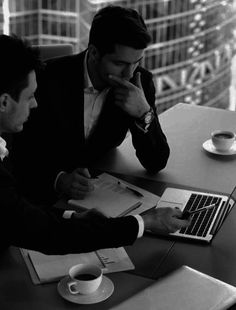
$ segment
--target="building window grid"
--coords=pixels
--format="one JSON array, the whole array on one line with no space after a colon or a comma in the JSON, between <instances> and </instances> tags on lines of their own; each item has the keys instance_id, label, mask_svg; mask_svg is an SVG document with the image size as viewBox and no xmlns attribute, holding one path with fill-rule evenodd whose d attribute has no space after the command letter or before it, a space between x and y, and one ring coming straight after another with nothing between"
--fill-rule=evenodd
<instances>
[{"instance_id":1,"label":"building window grid","mask_svg":"<svg viewBox=\"0 0 236 310\"><path fill-rule=\"evenodd\" d=\"M211 0L203 1L196 3L189 0L168 0L170 1L156 0L129 0L127 1L123 1L115 2L119 5L133 8L140 12L145 19L157 18L161 16L168 16L189 11L193 10L197 8L198 10L207 6L221 5L225 2L221 0ZM102 5L104 6L107 4L105 3ZM232 0L228 1L232 3Z\"/></svg>"},{"instance_id":2,"label":"building window grid","mask_svg":"<svg viewBox=\"0 0 236 310\"><path fill-rule=\"evenodd\" d=\"M154 39L153 38L153 42L163 42L191 35L198 35L194 31L199 28L198 32L206 30L213 27L219 27L220 24L224 22L228 19L233 16L233 12L228 12L220 13L216 10L215 12L213 9L213 12L207 11L204 16L202 15L198 28L197 24L196 24L194 19L196 15L193 14L185 16L184 18L180 16L175 19L166 19L165 22L157 20L153 22L148 24L148 29Z\"/></svg>"},{"instance_id":3,"label":"building window grid","mask_svg":"<svg viewBox=\"0 0 236 310\"><path fill-rule=\"evenodd\" d=\"M231 45L233 40L233 35L229 30L233 27L229 24L225 24L225 26L221 28L220 32L217 30L210 32L205 35L197 36L190 40L186 38L186 41L179 42L169 45L162 47L158 47L154 49L148 49L145 54L144 65L150 70L157 68L161 68L170 66L175 64L180 63L191 58L193 60L203 54L205 54L218 48L223 41L227 38L227 40ZM195 53L197 50L197 54L194 58L190 51L194 52L193 46L194 42L197 43Z\"/></svg>"},{"instance_id":4,"label":"building window grid","mask_svg":"<svg viewBox=\"0 0 236 310\"><path fill-rule=\"evenodd\" d=\"M146 50L145 64L150 70L160 68L166 69L170 66L177 65L179 61L190 60L195 61L195 57L189 56L188 49L192 44L194 40L199 40L203 47L200 52L200 56L220 46L220 41L231 40L231 34L226 36L230 27L232 27L232 23L218 29L209 33L203 31L209 28L210 23L215 26L219 27L219 21L227 19L233 13L226 9L219 12L219 5L223 5L226 1L220 0L207 0L207 5L197 6L189 0L171 0L167 1L159 0L129 0L125 1L115 1L116 5L129 6L138 10L146 20L148 26L153 37L153 43L159 43L163 39L162 43L167 43L166 46ZM202 11L201 20L204 22L209 19L209 24L202 25L201 30L201 34L194 34L193 39L187 38L184 40L185 33L191 34L193 30L188 26L199 11ZM66 33L70 37L71 29L67 23L65 32L59 24L61 20L59 17L57 20L57 31L54 32L59 36L53 40L53 36L49 35L50 39L43 38L42 42L58 42L61 40L60 35ZM50 7L57 5L58 12L63 9L70 10L70 0L65 1L60 0L58 1L50 1ZM107 5L109 1L98 4L88 3L90 11L90 19L96 10ZM183 40L183 41L172 42L172 44L167 44L171 37ZM17 0L18 4L18 8L23 5L23 1ZM84 36L83 41L84 47L86 44L87 36ZM158 25L158 18L162 15L165 19L160 20ZM180 14L178 17L173 17L174 14ZM76 3L82 4L80 0ZM229 0L228 3L232 3L232 0ZM48 27L52 27L49 22ZM85 4L86 0L81 1ZM207 10L210 5L212 8ZM188 14L189 10L193 11ZM183 14L180 13L187 12ZM166 16L168 14L169 18ZM227 78L225 83L227 83Z\"/></svg>"},{"instance_id":5,"label":"building window grid","mask_svg":"<svg viewBox=\"0 0 236 310\"><path fill-rule=\"evenodd\" d=\"M225 70L225 72L216 78L209 81L206 85L201 88L201 95L198 101L203 105L216 106L222 108L226 108L228 104L229 96L229 91L227 87L230 82L231 76L229 70ZM190 102L185 101L189 97L193 98L196 93L197 88L195 88L188 92L188 93L181 91L177 93L171 94L172 93L167 94L167 92L162 94L162 96L156 96L157 108L158 114L168 109L174 105L180 102L190 103L194 104L195 103L194 99Z\"/></svg>"},{"instance_id":6,"label":"building window grid","mask_svg":"<svg viewBox=\"0 0 236 310\"><path fill-rule=\"evenodd\" d=\"M42 8L46 10L51 10L60 12L74 12L78 11L76 9L77 4L76 3L78 0L42 0ZM82 0L79 0L80 1Z\"/></svg>"},{"instance_id":7,"label":"building window grid","mask_svg":"<svg viewBox=\"0 0 236 310\"><path fill-rule=\"evenodd\" d=\"M70 16L46 14L43 14L42 16L43 30L43 34L52 35L62 37L70 37L77 38L76 28L77 26L77 19L75 18L71 18Z\"/></svg>"},{"instance_id":8,"label":"building window grid","mask_svg":"<svg viewBox=\"0 0 236 310\"><path fill-rule=\"evenodd\" d=\"M154 74L154 80L156 84L157 92L157 97L159 102L165 101L168 96L172 96L177 97L184 94L186 97L196 92L200 92L201 94L205 94L209 93L210 94L209 98L205 95L204 99L205 101L211 97L213 97L214 93L217 97L219 91L220 93L224 87L230 82L230 68L229 64L225 67L215 75L209 74L208 78L201 80L201 84L197 83L189 87L181 86L174 88L173 86L171 87L166 84L162 84L161 91L160 90L160 80L162 79L162 75L161 75ZM174 70L165 73L163 76L167 75L173 77L176 75L178 79L178 72ZM189 68L186 64L183 68ZM217 84L218 82L217 86L213 86Z\"/></svg>"}]
</instances>

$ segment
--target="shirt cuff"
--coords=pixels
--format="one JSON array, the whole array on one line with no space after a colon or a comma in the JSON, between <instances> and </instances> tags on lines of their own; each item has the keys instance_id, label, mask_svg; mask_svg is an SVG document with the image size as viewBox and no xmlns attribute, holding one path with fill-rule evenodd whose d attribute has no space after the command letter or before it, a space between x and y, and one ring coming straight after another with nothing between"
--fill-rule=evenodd
<instances>
[{"instance_id":1,"label":"shirt cuff","mask_svg":"<svg viewBox=\"0 0 236 310\"><path fill-rule=\"evenodd\" d=\"M139 229L138 233L137 238L141 238L143 236L144 232L144 223L143 219L140 215L136 214L137 215L131 215L133 216L137 219L139 227Z\"/></svg>"},{"instance_id":2,"label":"shirt cuff","mask_svg":"<svg viewBox=\"0 0 236 310\"><path fill-rule=\"evenodd\" d=\"M54 184L54 188L56 191L56 188L57 182L61 174L65 173L65 171L62 171L58 173L55 180Z\"/></svg>"},{"instance_id":3,"label":"shirt cuff","mask_svg":"<svg viewBox=\"0 0 236 310\"><path fill-rule=\"evenodd\" d=\"M63 217L65 219L70 219L73 214L77 212L73 210L68 210L64 211L62 218Z\"/></svg>"}]
</instances>

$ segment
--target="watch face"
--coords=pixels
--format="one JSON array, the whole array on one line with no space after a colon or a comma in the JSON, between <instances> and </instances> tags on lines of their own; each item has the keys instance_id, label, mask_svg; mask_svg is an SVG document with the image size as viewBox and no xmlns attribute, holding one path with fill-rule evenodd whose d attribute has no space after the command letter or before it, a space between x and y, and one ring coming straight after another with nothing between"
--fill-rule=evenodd
<instances>
[{"instance_id":1,"label":"watch face","mask_svg":"<svg viewBox=\"0 0 236 310\"><path fill-rule=\"evenodd\" d=\"M148 124L152 121L153 117L153 116L152 112L147 112L147 114L145 116L144 120L146 124Z\"/></svg>"}]
</instances>

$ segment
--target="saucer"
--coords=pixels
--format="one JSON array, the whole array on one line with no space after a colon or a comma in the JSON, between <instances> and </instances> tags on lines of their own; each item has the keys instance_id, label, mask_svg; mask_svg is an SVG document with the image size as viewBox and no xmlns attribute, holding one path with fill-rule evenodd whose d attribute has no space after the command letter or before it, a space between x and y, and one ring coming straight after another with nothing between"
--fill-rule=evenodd
<instances>
[{"instance_id":1,"label":"saucer","mask_svg":"<svg viewBox=\"0 0 236 310\"><path fill-rule=\"evenodd\" d=\"M90 294L84 295L80 294L76 294L74 295L69 292L68 288L67 283L69 279L69 276L64 277L57 285L57 289L60 295L65 299L71 302L79 304L91 304L100 302L105 300L113 294L114 288L113 282L110 279L103 275L103 278L101 283L98 289L94 292Z\"/></svg>"},{"instance_id":2,"label":"saucer","mask_svg":"<svg viewBox=\"0 0 236 310\"><path fill-rule=\"evenodd\" d=\"M222 151L216 150L213 144L212 143L211 139L210 139L206 141L205 141L202 146L205 150L211 153L219 155L232 155L236 154L236 141L235 141L230 149L226 151Z\"/></svg>"}]
</instances>

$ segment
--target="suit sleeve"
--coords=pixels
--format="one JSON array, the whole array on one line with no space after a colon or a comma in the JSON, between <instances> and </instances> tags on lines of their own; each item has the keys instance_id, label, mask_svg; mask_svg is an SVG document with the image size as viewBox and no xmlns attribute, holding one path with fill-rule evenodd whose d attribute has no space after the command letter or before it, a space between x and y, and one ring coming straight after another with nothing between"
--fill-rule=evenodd
<instances>
[{"instance_id":1,"label":"suit sleeve","mask_svg":"<svg viewBox=\"0 0 236 310\"><path fill-rule=\"evenodd\" d=\"M57 254L80 253L88 252L103 248L118 247L132 244L136 239L138 231L138 223L136 219L131 216L120 218L108 218L94 210L83 212L74 218L70 219L66 219L62 218L63 210L55 208L44 208L30 204L19 193L12 182L9 182L9 178L0 176L0 202L1 206L0 221L0 243L2 248L12 245L24 248L40 251L47 254Z\"/></svg>"},{"instance_id":2,"label":"suit sleeve","mask_svg":"<svg viewBox=\"0 0 236 310\"><path fill-rule=\"evenodd\" d=\"M130 130L132 135L132 139L133 145L136 151L136 155L141 163L147 171L151 173L155 173L161 170L166 166L169 156L170 151L165 134L164 134L160 125L155 105L155 89L151 73L141 69L141 80L146 99L151 107L153 108L155 114L155 118L149 127L146 134L135 125L135 121L133 118L130 122Z\"/></svg>"}]
</instances>

